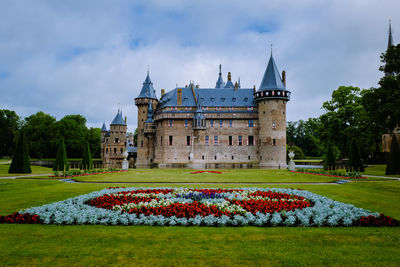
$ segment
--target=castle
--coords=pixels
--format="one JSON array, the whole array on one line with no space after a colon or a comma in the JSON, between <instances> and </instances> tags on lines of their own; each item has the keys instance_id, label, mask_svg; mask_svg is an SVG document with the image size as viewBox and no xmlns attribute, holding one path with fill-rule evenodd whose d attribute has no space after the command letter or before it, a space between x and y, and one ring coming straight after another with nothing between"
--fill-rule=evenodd
<instances>
[{"instance_id":1,"label":"castle","mask_svg":"<svg viewBox=\"0 0 400 267\"><path fill-rule=\"evenodd\" d=\"M219 164L253 164L261 167L278 168L286 168L286 104L291 94L286 88L285 70L280 75L271 52L270 58L259 88L241 88L240 81L233 83L229 71L226 84L222 78L221 65L215 88L202 88L192 83L183 87L178 87L166 93L164 89L161 90L161 99L157 98L148 72L139 95L135 99L135 103L138 108L138 130L136 167L147 166L155 164L159 166L172 166L176 164L192 164L196 165ZM121 123L115 127L124 127Z\"/></svg>"}]
</instances>

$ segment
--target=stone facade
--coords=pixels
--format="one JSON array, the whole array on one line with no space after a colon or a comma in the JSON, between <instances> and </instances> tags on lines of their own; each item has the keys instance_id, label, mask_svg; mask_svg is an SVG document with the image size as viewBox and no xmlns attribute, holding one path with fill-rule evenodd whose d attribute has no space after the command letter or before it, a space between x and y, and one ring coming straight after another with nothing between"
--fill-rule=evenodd
<instances>
[{"instance_id":1,"label":"stone facade","mask_svg":"<svg viewBox=\"0 0 400 267\"><path fill-rule=\"evenodd\" d=\"M170 166L176 164L193 164L197 165L218 164L250 164L273 168L286 168L286 103L290 98L290 92L286 90L284 73L282 80L271 54L269 62L259 89L251 88L240 88L240 81L233 84L230 73L228 73L228 82L224 83L220 72L215 88L202 88L192 83L184 87L178 87L166 93L163 89L161 99L157 98L148 73L139 96L135 99L135 103L138 108L138 132L137 167L155 164L162 166Z\"/></svg>"}]
</instances>

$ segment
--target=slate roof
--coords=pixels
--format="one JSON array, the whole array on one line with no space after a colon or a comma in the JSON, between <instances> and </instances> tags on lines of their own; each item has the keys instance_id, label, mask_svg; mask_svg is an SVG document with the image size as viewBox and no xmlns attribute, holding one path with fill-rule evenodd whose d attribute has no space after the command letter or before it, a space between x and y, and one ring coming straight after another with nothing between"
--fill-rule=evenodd
<instances>
[{"instance_id":1,"label":"slate roof","mask_svg":"<svg viewBox=\"0 0 400 267\"><path fill-rule=\"evenodd\" d=\"M271 55L266 69L261 83L259 89L256 91L279 90L286 90L286 89L283 83L279 72L276 65L273 57L271 52Z\"/></svg>"},{"instance_id":2,"label":"slate roof","mask_svg":"<svg viewBox=\"0 0 400 267\"><path fill-rule=\"evenodd\" d=\"M154 88L153 87L153 83L152 83L148 72L139 95L136 99L140 98L144 98L157 99Z\"/></svg>"},{"instance_id":3,"label":"slate roof","mask_svg":"<svg viewBox=\"0 0 400 267\"><path fill-rule=\"evenodd\" d=\"M219 66L219 76L217 81L216 84L215 88L224 88L225 84L222 77L221 67L221 63Z\"/></svg>"},{"instance_id":4,"label":"slate roof","mask_svg":"<svg viewBox=\"0 0 400 267\"><path fill-rule=\"evenodd\" d=\"M110 125L126 125L125 121L124 120L122 115L122 111L119 111L119 109L117 114Z\"/></svg>"},{"instance_id":5,"label":"slate roof","mask_svg":"<svg viewBox=\"0 0 400 267\"><path fill-rule=\"evenodd\" d=\"M200 103L204 107L255 107L256 105L253 94L255 90L249 88L236 90L233 88L229 88L222 90L218 88L194 88L195 93ZM174 107L178 106L177 99L177 88L176 88L163 95L159 103L159 108L170 107ZM187 87L182 88L182 105L179 107L196 107L196 103L191 88Z\"/></svg>"},{"instance_id":6,"label":"slate roof","mask_svg":"<svg viewBox=\"0 0 400 267\"><path fill-rule=\"evenodd\" d=\"M149 100L148 110L147 119L145 122L148 123L150 123L154 122L153 117L153 113L151 101Z\"/></svg>"},{"instance_id":7,"label":"slate roof","mask_svg":"<svg viewBox=\"0 0 400 267\"><path fill-rule=\"evenodd\" d=\"M137 153L137 147L131 146L127 146L126 148L128 153Z\"/></svg>"},{"instance_id":8,"label":"slate roof","mask_svg":"<svg viewBox=\"0 0 400 267\"><path fill-rule=\"evenodd\" d=\"M108 131L104 122L101 129L101 132L107 132Z\"/></svg>"}]
</instances>

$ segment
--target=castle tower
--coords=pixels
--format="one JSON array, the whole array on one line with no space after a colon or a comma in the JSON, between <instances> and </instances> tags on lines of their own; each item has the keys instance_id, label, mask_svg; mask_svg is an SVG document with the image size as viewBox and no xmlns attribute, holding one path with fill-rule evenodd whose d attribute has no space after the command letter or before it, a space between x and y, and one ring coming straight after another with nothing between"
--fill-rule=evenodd
<instances>
[{"instance_id":1,"label":"castle tower","mask_svg":"<svg viewBox=\"0 0 400 267\"><path fill-rule=\"evenodd\" d=\"M150 125L147 123L145 124L148 118L149 110L155 110L158 104L158 100L156 96L155 91L148 72L142 87L141 91L139 95L135 100L135 104L138 108L138 129L137 152L137 157L136 166L144 166L148 165L153 161L154 157L151 152L154 151L154 139L155 129L150 131L146 130ZM153 105L150 109L149 104Z\"/></svg>"},{"instance_id":2,"label":"castle tower","mask_svg":"<svg viewBox=\"0 0 400 267\"><path fill-rule=\"evenodd\" d=\"M274 168L286 168L286 103L290 98L290 92L286 90L286 81L282 81L281 77L277 68L271 51L270 58L262 80L259 88L255 94L255 99L257 103L259 116L259 140L258 144L259 148L259 158L260 166Z\"/></svg>"},{"instance_id":3,"label":"castle tower","mask_svg":"<svg viewBox=\"0 0 400 267\"><path fill-rule=\"evenodd\" d=\"M120 168L124 158L122 154L126 147L126 142L125 144L126 138L127 126L126 122L123 118L122 113L119 109L117 114L110 125L109 138L108 146L109 152L109 159L110 167L115 167Z\"/></svg>"}]
</instances>

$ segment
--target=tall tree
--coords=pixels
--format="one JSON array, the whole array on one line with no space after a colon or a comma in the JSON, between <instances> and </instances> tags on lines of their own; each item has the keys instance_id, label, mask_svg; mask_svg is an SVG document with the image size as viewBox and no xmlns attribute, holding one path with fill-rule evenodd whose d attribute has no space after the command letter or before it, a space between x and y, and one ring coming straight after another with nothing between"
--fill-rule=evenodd
<instances>
[{"instance_id":1,"label":"tall tree","mask_svg":"<svg viewBox=\"0 0 400 267\"><path fill-rule=\"evenodd\" d=\"M55 155L56 145L54 141L55 135L54 131L55 127L56 119L52 116L41 111L26 118L24 128L28 142L30 155L34 158L53 158Z\"/></svg>"},{"instance_id":2,"label":"tall tree","mask_svg":"<svg viewBox=\"0 0 400 267\"><path fill-rule=\"evenodd\" d=\"M53 170L56 171L64 171L64 170L68 171L69 169L66 150L64 140L62 137L59 141L56 157L55 163L53 167Z\"/></svg>"},{"instance_id":3,"label":"tall tree","mask_svg":"<svg viewBox=\"0 0 400 267\"><path fill-rule=\"evenodd\" d=\"M84 147L84 151L82 157L81 165L81 169L93 169L93 163L91 154L90 150L89 143L86 143Z\"/></svg>"},{"instance_id":4,"label":"tall tree","mask_svg":"<svg viewBox=\"0 0 400 267\"><path fill-rule=\"evenodd\" d=\"M8 172L11 173L31 173L30 163L29 160L28 149L24 131L21 131L21 132L18 139L17 144L13 158L10 166Z\"/></svg>"},{"instance_id":5,"label":"tall tree","mask_svg":"<svg viewBox=\"0 0 400 267\"><path fill-rule=\"evenodd\" d=\"M100 158L101 140L101 129L99 128L91 128L87 130L86 139L89 144L90 148L90 152L91 150L92 152L93 157L98 158Z\"/></svg>"},{"instance_id":6,"label":"tall tree","mask_svg":"<svg viewBox=\"0 0 400 267\"><path fill-rule=\"evenodd\" d=\"M327 146L327 147L324 158L324 169L329 170L335 170L336 168L336 156L334 150L334 146L330 141Z\"/></svg>"},{"instance_id":7,"label":"tall tree","mask_svg":"<svg viewBox=\"0 0 400 267\"><path fill-rule=\"evenodd\" d=\"M68 115L59 120L56 124L56 130L57 138L64 137L65 141L66 148L68 152L68 157L73 158L80 158L82 149L86 142L87 133L86 120L87 119L80 115Z\"/></svg>"},{"instance_id":8,"label":"tall tree","mask_svg":"<svg viewBox=\"0 0 400 267\"><path fill-rule=\"evenodd\" d=\"M393 134L392 138L391 147L389 154L388 162L387 164L386 171L386 175L391 175L400 174L400 152L399 145L397 141L397 139Z\"/></svg>"},{"instance_id":9,"label":"tall tree","mask_svg":"<svg viewBox=\"0 0 400 267\"><path fill-rule=\"evenodd\" d=\"M15 150L17 135L18 137L18 131L20 127L20 120L18 116L15 112L10 110L2 109L0 112L0 157L8 156L12 156Z\"/></svg>"},{"instance_id":10,"label":"tall tree","mask_svg":"<svg viewBox=\"0 0 400 267\"><path fill-rule=\"evenodd\" d=\"M349 164L350 169L355 171L362 172L364 171L363 162L361 156L359 147L356 140L354 139L353 138L351 145L351 150L349 157L349 161L348 166Z\"/></svg>"}]
</instances>

